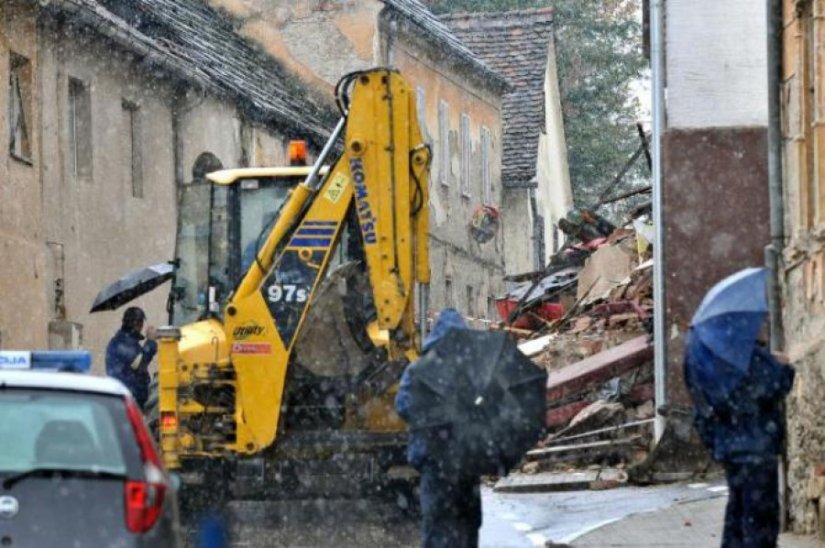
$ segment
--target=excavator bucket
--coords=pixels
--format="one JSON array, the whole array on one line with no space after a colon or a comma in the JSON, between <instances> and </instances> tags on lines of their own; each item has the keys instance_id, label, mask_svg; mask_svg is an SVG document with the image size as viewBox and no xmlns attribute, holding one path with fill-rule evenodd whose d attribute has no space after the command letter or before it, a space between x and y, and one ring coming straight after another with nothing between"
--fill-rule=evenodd
<instances>
[{"instance_id":1,"label":"excavator bucket","mask_svg":"<svg viewBox=\"0 0 825 548\"><path fill-rule=\"evenodd\" d=\"M366 331L369 320L370 310L374 310L370 303L360 302L368 292L358 290L369 284L367 276L359 262L349 262L330 272L317 291L305 320L305 326L294 347L294 362L317 377L355 377L367 370L374 363L376 350Z\"/></svg>"}]
</instances>

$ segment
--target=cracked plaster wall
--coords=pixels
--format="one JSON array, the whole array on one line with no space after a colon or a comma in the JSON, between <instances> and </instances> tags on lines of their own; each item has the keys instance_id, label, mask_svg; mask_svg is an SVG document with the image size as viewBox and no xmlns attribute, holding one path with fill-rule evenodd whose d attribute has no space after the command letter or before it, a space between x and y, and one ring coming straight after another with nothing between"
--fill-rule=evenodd
<instances>
[{"instance_id":1,"label":"cracked plaster wall","mask_svg":"<svg viewBox=\"0 0 825 548\"><path fill-rule=\"evenodd\" d=\"M8 349L45 347L47 342L47 325L49 310L44 283L47 265L42 226L43 213L41 188L39 184L40 162L40 123L38 109L32 108L27 112L32 115L28 122L30 142L32 147L31 163L12 158L9 152L9 102L10 56L12 52L29 59L32 78L31 95L23 99L34 106L40 101L38 71L40 62L36 39L36 14L30 3L17 0L8 0L0 3L0 348Z\"/></svg>"},{"instance_id":2,"label":"cracked plaster wall","mask_svg":"<svg viewBox=\"0 0 825 548\"><path fill-rule=\"evenodd\" d=\"M818 55L812 63L811 58L820 48L825 25L822 2L784 0L782 117L786 247L784 251L783 310L785 350L797 372L794 388L788 401L787 414L788 432L787 459L789 524L794 531L825 535L825 365L825 228L825 215L821 203L825 181L819 165L825 152L823 148L821 112L825 103L824 66Z\"/></svg>"},{"instance_id":3,"label":"cracked plaster wall","mask_svg":"<svg viewBox=\"0 0 825 548\"><path fill-rule=\"evenodd\" d=\"M490 163L493 203L497 207L504 205L501 187L501 97L473 80L473 75L462 71L440 46L434 47L420 32L384 18L384 4L378 0L360 1L312 0L298 3L287 0L209 0L212 5L222 8L236 18L240 31L282 62L320 94L331 98L332 86L349 71L387 64L399 68L414 90L421 86L424 94L423 132L433 145L434 157L431 173L431 276L430 307L433 312L451 302L465 313L488 317L488 298L502 293L505 268L505 230L509 235L508 256L519 262L507 271L516 271L530 254L530 233L520 212L502 212L503 227L491 243L479 244L470 238L469 225L473 212L481 203L481 126L487 127L491 133ZM471 151L470 196L464 196L459 187L461 164L460 117L463 112L470 116ZM440 99L449 103L449 172L447 184L442 184L438 116ZM446 287L449 279L454 297L448 298ZM472 302L468 302L468 287L472 287Z\"/></svg>"},{"instance_id":4,"label":"cracked plaster wall","mask_svg":"<svg viewBox=\"0 0 825 548\"><path fill-rule=\"evenodd\" d=\"M98 291L130 270L174 258L177 220L175 149L173 115L177 111L183 182L191 181L194 162L203 151L215 154L227 166L283 164L287 138L275 128L252 125L244 120L232 102L189 88L180 100L176 99L173 80L145 71L132 56L93 33L75 33L44 17L40 26L30 3L0 3L0 81L9 82L9 48L33 60L32 165L14 160L4 151L0 167L0 344L4 348L48 348L50 322L59 318L80 325L82 338L77 344L94 352L93 369L102 373L105 344L119 326L121 312L87 313ZM88 88L92 111L92 176L80 181L70 172L68 141L68 78L80 79ZM129 127L123 108L124 99L139 106L143 154L143 198L132 197ZM168 321L165 309L168 285L133 302L146 309L151 324L162 325ZM8 127L8 86L0 86L0 127ZM63 313L57 310L55 281L63 280ZM8 151L8 131L0 131L0 150Z\"/></svg>"}]
</instances>

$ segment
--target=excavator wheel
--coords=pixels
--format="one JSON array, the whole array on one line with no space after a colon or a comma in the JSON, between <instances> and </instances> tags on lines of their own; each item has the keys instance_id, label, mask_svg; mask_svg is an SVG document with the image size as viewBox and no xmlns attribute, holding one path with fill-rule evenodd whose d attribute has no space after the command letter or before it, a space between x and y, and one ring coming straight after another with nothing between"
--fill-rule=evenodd
<instances>
[{"instance_id":1,"label":"excavator wheel","mask_svg":"<svg viewBox=\"0 0 825 548\"><path fill-rule=\"evenodd\" d=\"M202 516L209 512L217 512L222 513L231 498L229 488L231 482L227 464L222 462L204 462L198 467L205 478L210 478L206 486L193 485L182 481L177 493L181 523L186 527L194 526ZM156 374L150 383L149 396L144 408L144 417L155 442L159 447L160 441L160 433L158 383Z\"/></svg>"}]
</instances>

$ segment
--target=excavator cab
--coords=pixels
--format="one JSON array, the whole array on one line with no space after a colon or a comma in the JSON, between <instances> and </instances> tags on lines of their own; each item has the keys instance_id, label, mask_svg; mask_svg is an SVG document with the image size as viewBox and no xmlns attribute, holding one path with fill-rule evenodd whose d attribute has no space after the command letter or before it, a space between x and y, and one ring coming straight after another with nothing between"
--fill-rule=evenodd
<instances>
[{"instance_id":1,"label":"excavator cab","mask_svg":"<svg viewBox=\"0 0 825 548\"><path fill-rule=\"evenodd\" d=\"M205 180L183 186L179 200L179 222L176 245L179 266L170 296L170 324L182 325L211 317L220 317L229 296L255 260L263 240L275 221L291 190L306 179L311 167L289 167L225 169L207 174ZM344 260L345 256L335 256L338 261Z\"/></svg>"}]
</instances>

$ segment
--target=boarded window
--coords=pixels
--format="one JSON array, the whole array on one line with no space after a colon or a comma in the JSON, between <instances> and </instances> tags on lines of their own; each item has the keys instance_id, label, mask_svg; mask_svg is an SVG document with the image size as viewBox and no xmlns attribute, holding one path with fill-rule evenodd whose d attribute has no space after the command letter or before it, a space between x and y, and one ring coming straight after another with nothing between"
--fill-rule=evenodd
<instances>
[{"instance_id":1,"label":"boarded window","mask_svg":"<svg viewBox=\"0 0 825 548\"><path fill-rule=\"evenodd\" d=\"M427 135L426 120L426 90L421 86L417 86L416 91L416 103L417 115L420 128L423 135Z\"/></svg>"},{"instance_id":2,"label":"boarded window","mask_svg":"<svg viewBox=\"0 0 825 548\"><path fill-rule=\"evenodd\" d=\"M69 78L68 112L69 164L72 176L76 179L91 180L93 172L91 101L89 88L87 84L77 78Z\"/></svg>"},{"instance_id":3,"label":"boarded window","mask_svg":"<svg viewBox=\"0 0 825 548\"><path fill-rule=\"evenodd\" d=\"M449 104L442 100L439 103L439 139L438 148L439 150L440 180L443 185L449 185L449 180L451 168L450 163L449 128Z\"/></svg>"},{"instance_id":4,"label":"boarded window","mask_svg":"<svg viewBox=\"0 0 825 548\"><path fill-rule=\"evenodd\" d=\"M489 128L482 126L481 131L481 168L482 190L482 199L485 204L492 204L492 200L491 171L490 167L491 157L491 134Z\"/></svg>"},{"instance_id":5,"label":"boarded window","mask_svg":"<svg viewBox=\"0 0 825 548\"><path fill-rule=\"evenodd\" d=\"M123 100L122 105L126 123L126 132L127 152L130 158L129 171L129 177L131 185L132 196L136 198L144 198L143 177L143 164L141 111L139 105L129 101Z\"/></svg>"},{"instance_id":6,"label":"boarded window","mask_svg":"<svg viewBox=\"0 0 825 548\"><path fill-rule=\"evenodd\" d=\"M30 60L20 55L11 52L10 57L9 102L9 152L15 158L30 162L32 157L31 143L32 93L32 70Z\"/></svg>"},{"instance_id":7,"label":"boarded window","mask_svg":"<svg viewBox=\"0 0 825 548\"><path fill-rule=\"evenodd\" d=\"M470 318L475 318L476 316L475 298L473 286L467 285L466 288L466 296L467 302L466 306L467 314Z\"/></svg>"},{"instance_id":8,"label":"boarded window","mask_svg":"<svg viewBox=\"0 0 825 548\"><path fill-rule=\"evenodd\" d=\"M461 162L460 185L462 196L467 197L471 197L471 184L470 180L471 166L471 157L472 145L470 131L470 117L466 113L462 113L460 130L461 136Z\"/></svg>"}]
</instances>

